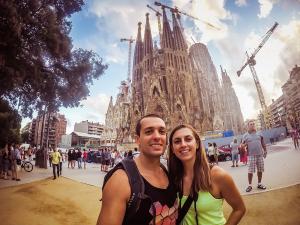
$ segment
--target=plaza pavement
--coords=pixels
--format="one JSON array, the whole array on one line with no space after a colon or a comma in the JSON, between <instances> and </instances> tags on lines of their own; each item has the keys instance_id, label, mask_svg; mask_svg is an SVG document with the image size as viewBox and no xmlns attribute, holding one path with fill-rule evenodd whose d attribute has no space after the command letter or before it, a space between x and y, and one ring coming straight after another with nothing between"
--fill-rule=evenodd
<instances>
[{"instance_id":1,"label":"plaza pavement","mask_svg":"<svg viewBox=\"0 0 300 225\"><path fill-rule=\"evenodd\" d=\"M273 145L267 145L268 155L265 161L265 172L263 175L263 182L267 187L267 191L298 184L300 183L300 150L295 150L293 146L291 138L287 138ZM87 169L73 169L67 168L67 161L63 165L62 176L67 178L87 184L99 187L102 187L103 179L106 173L100 171L100 165L92 163L87 165ZM42 169L35 167L33 171L29 173L22 171L20 172L21 181L18 182L10 180L0 180L0 188L27 183L47 178L52 176L52 168L48 167L48 169ZM231 174L238 188L242 194L246 194L245 189L248 185L247 178L247 166L241 165L239 167L231 168L232 163L228 161L229 162L220 162L219 165ZM251 193L264 192L256 189L257 181L257 176L253 175L253 189Z\"/></svg>"}]
</instances>

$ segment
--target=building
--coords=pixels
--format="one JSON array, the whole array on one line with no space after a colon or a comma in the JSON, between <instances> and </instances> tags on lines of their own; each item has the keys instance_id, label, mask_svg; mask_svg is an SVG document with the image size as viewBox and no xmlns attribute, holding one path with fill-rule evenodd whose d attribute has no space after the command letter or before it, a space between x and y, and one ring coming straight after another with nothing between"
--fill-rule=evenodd
<instances>
[{"instance_id":1,"label":"building","mask_svg":"<svg viewBox=\"0 0 300 225\"><path fill-rule=\"evenodd\" d=\"M88 148L96 148L100 147L100 140L101 136L99 135L90 134L81 132L77 132L75 131L71 133L71 146L75 147Z\"/></svg>"},{"instance_id":2,"label":"building","mask_svg":"<svg viewBox=\"0 0 300 225\"><path fill-rule=\"evenodd\" d=\"M221 99L221 101L223 105L220 112L222 112L222 118L224 122L224 128L228 130L232 130L235 134L239 134L244 132L244 121L239 102L234 89L232 86L232 84L231 80L226 71L221 68L222 80Z\"/></svg>"},{"instance_id":3,"label":"building","mask_svg":"<svg viewBox=\"0 0 300 225\"><path fill-rule=\"evenodd\" d=\"M79 123L75 123L74 127L74 131L79 132L85 133L88 134L101 136L101 133L102 135L104 129L104 125L103 125L99 123L91 122L87 120Z\"/></svg>"},{"instance_id":4,"label":"building","mask_svg":"<svg viewBox=\"0 0 300 225\"><path fill-rule=\"evenodd\" d=\"M299 128L300 126L300 74L300 67L296 65L295 66L290 73L290 76L287 82L282 86L283 96L285 102L287 118L287 125L288 129L296 127Z\"/></svg>"},{"instance_id":5,"label":"building","mask_svg":"<svg viewBox=\"0 0 300 225\"><path fill-rule=\"evenodd\" d=\"M222 84L220 82L216 71L206 46L200 43L194 44L189 50L182 31L179 25L180 23L172 12L173 25L172 30L164 8L163 11L163 29L160 41L160 45L153 44L149 19L149 14L146 14L146 21L143 39L141 23L138 23L138 29L134 54L132 74L132 81L123 81L118 95L115 104L113 104L112 97L106 114L105 127L103 137L116 145L128 143L132 142L134 138L136 121L143 116L150 113L155 113L160 115L165 121L168 129L170 130L179 124L186 123L192 124L200 134L206 131L232 129L239 134L243 126L243 120L239 104L227 73ZM232 107L234 104L234 108L228 108L226 116L224 116L224 107ZM225 124L228 117L230 122ZM232 106L228 104L233 101ZM233 114L235 109L237 115Z\"/></svg>"},{"instance_id":6,"label":"building","mask_svg":"<svg viewBox=\"0 0 300 225\"><path fill-rule=\"evenodd\" d=\"M31 144L35 146L48 146L54 148L56 148L61 141L61 139L62 135L66 134L67 121L64 115L57 113L41 113L32 121L31 134Z\"/></svg>"},{"instance_id":7,"label":"building","mask_svg":"<svg viewBox=\"0 0 300 225\"><path fill-rule=\"evenodd\" d=\"M285 103L283 95L282 95L277 99L276 100L272 99L272 102L270 106L268 106L268 110L270 119L271 128L274 128L282 126L287 126L286 119L287 118L286 111Z\"/></svg>"}]
</instances>

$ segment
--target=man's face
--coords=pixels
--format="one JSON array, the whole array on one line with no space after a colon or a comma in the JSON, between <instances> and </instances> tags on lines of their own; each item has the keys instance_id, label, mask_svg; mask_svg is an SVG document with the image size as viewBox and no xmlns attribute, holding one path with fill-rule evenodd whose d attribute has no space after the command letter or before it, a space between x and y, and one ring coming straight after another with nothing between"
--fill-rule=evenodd
<instances>
[{"instance_id":1,"label":"man's face","mask_svg":"<svg viewBox=\"0 0 300 225\"><path fill-rule=\"evenodd\" d=\"M248 123L248 131L252 132L256 130L255 125L256 124L252 121Z\"/></svg>"},{"instance_id":2,"label":"man's face","mask_svg":"<svg viewBox=\"0 0 300 225\"><path fill-rule=\"evenodd\" d=\"M136 137L136 142L139 146L140 152L145 155L152 156L157 156L157 157L161 156L164 152L166 148L166 128L165 123L162 119L155 117L147 117L141 120L141 126L140 135Z\"/></svg>"}]
</instances>

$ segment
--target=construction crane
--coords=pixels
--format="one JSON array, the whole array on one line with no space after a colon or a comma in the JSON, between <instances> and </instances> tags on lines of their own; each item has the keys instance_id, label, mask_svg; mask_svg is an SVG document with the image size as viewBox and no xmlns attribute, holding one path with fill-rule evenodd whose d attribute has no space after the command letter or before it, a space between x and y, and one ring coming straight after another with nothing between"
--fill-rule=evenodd
<instances>
[{"instance_id":1,"label":"construction crane","mask_svg":"<svg viewBox=\"0 0 300 225\"><path fill-rule=\"evenodd\" d=\"M237 75L240 76L242 71L243 71L243 70L247 65L252 66L254 66L256 63L255 59L254 59L256 55L266 42L274 31L278 25L278 24L276 21L275 23L268 31L259 45L254 51L250 57L249 56L246 62L241 68L238 72L237 70Z\"/></svg>"},{"instance_id":2,"label":"construction crane","mask_svg":"<svg viewBox=\"0 0 300 225\"><path fill-rule=\"evenodd\" d=\"M131 54L132 44L135 40L136 39L132 39L132 37L128 38L121 38L120 41L122 42L127 41L129 44L128 59L128 69L127 80L129 84L131 80Z\"/></svg>"},{"instance_id":3,"label":"construction crane","mask_svg":"<svg viewBox=\"0 0 300 225\"><path fill-rule=\"evenodd\" d=\"M239 71L237 71L237 75L240 76L244 68L245 68L248 64L254 80L254 81L258 94L259 100L263 111L265 123L268 119L268 115L267 108L265 101L265 100L259 80L255 69L254 66L256 64L255 57L256 55L259 51L264 45L274 31L278 25L278 24L276 21L275 23L268 31L261 42L258 46L254 51L250 57L246 51L247 60L245 64L243 65Z\"/></svg>"},{"instance_id":4,"label":"construction crane","mask_svg":"<svg viewBox=\"0 0 300 225\"><path fill-rule=\"evenodd\" d=\"M155 12L156 12L156 14L158 22L158 28L160 39L161 41L162 39L162 30L160 18L162 15L161 13L149 5L147 3L147 7Z\"/></svg>"},{"instance_id":5,"label":"construction crane","mask_svg":"<svg viewBox=\"0 0 300 225\"><path fill-rule=\"evenodd\" d=\"M171 10L172 13L173 11L176 15L182 28L180 17L180 14L187 16L191 18L199 21L215 29L219 30L221 29L213 25L212 24L200 19L197 17L190 15L187 13L179 10L178 7L175 6L174 8L163 4L159 2L158 2L153 3L157 6L161 6L163 8L167 8Z\"/></svg>"}]
</instances>

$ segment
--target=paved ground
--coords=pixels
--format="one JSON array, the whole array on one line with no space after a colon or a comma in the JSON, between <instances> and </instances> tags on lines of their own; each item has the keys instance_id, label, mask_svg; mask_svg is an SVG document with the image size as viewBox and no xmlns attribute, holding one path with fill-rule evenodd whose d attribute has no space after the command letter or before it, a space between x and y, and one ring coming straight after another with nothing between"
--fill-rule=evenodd
<instances>
[{"instance_id":1,"label":"paved ground","mask_svg":"<svg viewBox=\"0 0 300 225\"><path fill-rule=\"evenodd\" d=\"M265 161L265 172L263 176L263 183L268 187L267 191L289 186L300 183L300 150L295 150L292 144L292 140L288 138L280 142L276 143L276 145L269 145L268 148L269 153ZM100 171L100 166L97 164L87 164L87 169L73 169L65 168L68 166L64 162L63 173L64 177L84 183L99 187L101 187L105 173ZM38 180L52 176L52 168L44 169L40 169L35 167L32 173L21 171L21 182L0 180L0 188L3 187L12 186L25 183L29 183ZM232 168L231 166L231 162L222 162L218 164L231 174L239 189L242 194L246 194L244 189L248 186L247 179L247 166L240 165L240 167ZM253 181L253 186L257 185L257 178L255 175ZM261 192L255 188L251 193Z\"/></svg>"}]
</instances>

